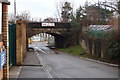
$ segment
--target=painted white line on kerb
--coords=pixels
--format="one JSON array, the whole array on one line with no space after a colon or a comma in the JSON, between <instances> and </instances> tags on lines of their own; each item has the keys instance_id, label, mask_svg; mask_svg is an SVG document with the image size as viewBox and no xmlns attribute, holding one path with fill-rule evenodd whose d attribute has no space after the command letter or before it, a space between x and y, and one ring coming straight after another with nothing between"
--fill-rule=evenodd
<instances>
[{"instance_id":1,"label":"painted white line on kerb","mask_svg":"<svg viewBox=\"0 0 120 80\"><path fill-rule=\"evenodd\" d=\"M42 68L47 75L48 78L53 78L52 75L50 74L51 67L49 67L49 70L47 68L45 68L45 63L42 58L40 58L40 54L36 50L37 56L39 56L38 58L40 60L41 65L43 65ZM43 62L44 62L44 63ZM47 66L46 67L47 67Z\"/></svg>"},{"instance_id":2,"label":"painted white line on kerb","mask_svg":"<svg viewBox=\"0 0 120 80\"><path fill-rule=\"evenodd\" d=\"M42 65L43 65L42 61L43 60L38 57L39 60L41 64ZM39 56L41 55L37 52L36 51L37 55L38 56Z\"/></svg>"},{"instance_id":3,"label":"painted white line on kerb","mask_svg":"<svg viewBox=\"0 0 120 80\"><path fill-rule=\"evenodd\" d=\"M18 78L20 74L22 67L21 65L19 69L19 71L15 74L17 74L16 78Z\"/></svg>"},{"instance_id":4,"label":"painted white line on kerb","mask_svg":"<svg viewBox=\"0 0 120 80\"><path fill-rule=\"evenodd\" d=\"M46 73L48 77L49 78L53 78L49 72L50 71L47 71L44 67L43 69Z\"/></svg>"}]
</instances>

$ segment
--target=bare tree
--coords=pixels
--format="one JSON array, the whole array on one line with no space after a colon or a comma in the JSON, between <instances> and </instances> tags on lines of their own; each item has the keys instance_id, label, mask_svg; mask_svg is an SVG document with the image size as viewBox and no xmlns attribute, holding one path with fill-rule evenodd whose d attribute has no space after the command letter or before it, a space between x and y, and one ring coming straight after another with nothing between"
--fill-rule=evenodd
<instances>
[{"instance_id":1,"label":"bare tree","mask_svg":"<svg viewBox=\"0 0 120 80\"><path fill-rule=\"evenodd\" d=\"M50 17L49 17L45 19L44 18L44 22L55 22L55 19Z\"/></svg>"},{"instance_id":2,"label":"bare tree","mask_svg":"<svg viewBox=\"0 0 120 80\"><path fill-rule=\"evenodd\" d=\"M22 12L17 14L17 16L16 17L18 21L20 19L24 22L30 22L31 21L31 17L29 12L28 11L24 11ZM12 12L10 15L9 13L8 21L9 19L9 23L14 23L15 17L14 19L14 14Z\"/></svg>"},{"instance_id":3,"label":"bare tree","mask_svg":"<svg viewBox=\"0 0 120 80\"><path fill-rule=\"evenodd\" d=\"M9 23L13 24L14 22L14 15L15 14L11 13L8 15L8 19Z\"/></svg>"},{"instance_id":4,"label":"bare tree","mask_svg":"<svg viewBox=\"0 0 120 80\"><path fill-rule=\"evenodd\" d=\"M30 22L31 20L30 12L28 11L24 11L22 12L16 15L18 16L15 18L20 19L21 19L25 22Z\"/></svg>"},{"instance_id":5,"label":"bare tree","mask_svg":"<svg viewBox=\"0 0 120 80\"><path fill-rule=\"evenodd\" d=\"M62 4L61 3L56 5L56 9L57 13L56 18L59 18L60 20L61 21L60 17L61 19L61 15L60 11L62 10L62 5L61 7Z\"/></svg>"}]
</instances>

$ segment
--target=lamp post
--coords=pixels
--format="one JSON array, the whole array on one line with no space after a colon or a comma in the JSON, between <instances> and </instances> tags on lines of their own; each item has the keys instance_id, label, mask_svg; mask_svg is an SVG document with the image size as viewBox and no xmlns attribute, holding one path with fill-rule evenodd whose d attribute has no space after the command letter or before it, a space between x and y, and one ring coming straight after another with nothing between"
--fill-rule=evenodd
<instances>
[{"instance_id":1,"label":"lamp post","mask_svg":"<svg viewBox=\"0 0 120 80\"><path fill-rule=\"evenodd\" d=\"M14 22L16 25L16 0L14 0Z\"/></svg>"}]
</instances>

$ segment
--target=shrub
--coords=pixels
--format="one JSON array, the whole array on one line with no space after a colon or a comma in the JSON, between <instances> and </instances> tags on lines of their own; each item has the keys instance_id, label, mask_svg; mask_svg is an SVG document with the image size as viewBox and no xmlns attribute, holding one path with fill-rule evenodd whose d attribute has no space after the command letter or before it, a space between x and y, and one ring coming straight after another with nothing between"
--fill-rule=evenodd
<instances>
[{"instance_id":1,"label":"shrub","mask_svg":"<svg viewBox=\"0 0 120 80\"><path fill-rule=\"evenodd\" d=\"M120 43L116 41L111 41L108 46L108 55L110 59L116 61L116 62L120 62Z\"/></svg>"}]
</instances>

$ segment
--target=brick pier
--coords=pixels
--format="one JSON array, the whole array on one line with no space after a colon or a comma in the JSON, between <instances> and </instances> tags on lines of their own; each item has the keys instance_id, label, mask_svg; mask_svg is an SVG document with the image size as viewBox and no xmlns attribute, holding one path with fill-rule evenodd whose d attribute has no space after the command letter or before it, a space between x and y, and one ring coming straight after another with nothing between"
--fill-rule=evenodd
<instances>
[{"instance_id":1,"label":"brick pier","mask_svg":"<svg viewBox=\"0 0 120 80\"><path fill-rule=\"evenodd\" d=\"M7 35L8 31L8 5L11 3L7 1L3 1L2 4L2 39L4 40L2 40L4 44L5 48L7 52L6 59L6 64L4 65L3 72L3 78L5 79L9 78L9 59L8 53L8 49L7 45L8 47L7 41L8 43L8 36L7 38L8 33Z\"/></svg>"}]
</instances>

